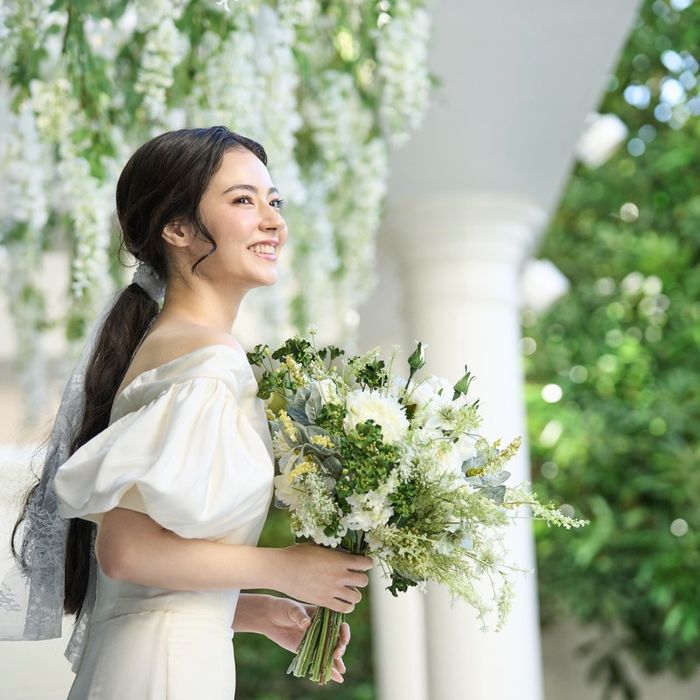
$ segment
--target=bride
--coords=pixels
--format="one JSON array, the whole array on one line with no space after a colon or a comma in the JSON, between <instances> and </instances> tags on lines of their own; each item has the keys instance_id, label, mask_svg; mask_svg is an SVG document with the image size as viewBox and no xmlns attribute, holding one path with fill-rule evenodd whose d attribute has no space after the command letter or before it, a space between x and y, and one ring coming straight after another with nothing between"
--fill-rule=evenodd
<instances>
[{"instance_id":1,"label":"bride","mask_svg":"<svg viewBox=\"0 0 700 700\"><path fill-rule=\"evenodd\" d=\"M54 522L54 550L57 528L66 527L65 556L49 586L56 588L65 570L61 612L76 614L77 622L69 650L76 676L68 700L232 698L236 689L232 642L233 632L258 632L291 651L296 649L317 605L349 613L362 597L358 589L367 585L371 559L306 544L266 549L256 545L271 501L274 470L270 434L255 378L242 347L231 333L244 295L255 287L276 283L277 261L289 234L281 212L283 202L269 177L265 150L257 143L220 126L167 132L145 143L130 158L119 178L116 199L123 246L141 263L133 282L122 290L104 314L86 362L79 415L65 459L48 460L41 481L29 494L13 535L13 551L47 610L46 573L32 556L53 542L39 522ZM351 633L345 624L335 654L333 680L342 682L345 669L342 658ZM15 549L15 536L23 520L30 524L20 555ZM284 596L241 593L245 589L273 589ZM52 496L58 513L49 513Z\"/></svg>"}]
</instances>

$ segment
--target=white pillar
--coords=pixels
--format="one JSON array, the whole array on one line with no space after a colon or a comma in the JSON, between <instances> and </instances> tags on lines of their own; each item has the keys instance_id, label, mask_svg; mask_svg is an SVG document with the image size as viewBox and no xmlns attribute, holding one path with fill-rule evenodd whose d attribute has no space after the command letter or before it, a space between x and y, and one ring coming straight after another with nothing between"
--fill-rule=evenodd
<instances>
[{"instance_id":1,"label":"white pillar","mask_svg":"<svg viewBox=\"0 0 700 700\"><path fill-rule=\"evenodd\" d=\"M388 582L380 572L373 569L371 575L372 646L375 663L375 689L379 700L429 700L426 657L426 637L424 619L424 595L413 588L395 598L386 589Z\"/></svg>"},{"instance_id":2,"label":"white pillar","mask_svg":"<svg viewBox=\"0 0 700 700\"><path fill-rule=\"evenodd\" d=\"M523 436L523 448L511 464L512 484L529 479L520 343L520 273L523 263L531 254L546 218L543 211L530 203L501 195L470 193L452 193L397 203L388 211L385 224L403 267L403 286L406 322L410 337L428 343L426 370L457 381L467 364L475 376L470 394L481 399L484 435L492 440L500 436L505 444L516 435ZM509 530L506 542L516 566L533 571L529 576L515 575L516 598L507 626L499 633L483 633L473 609L460 601L452 608L448 592L436 586L428 587L425 610L429 700L542 700L542 674L534 551L530 521L521 520ZM398 700L399 695L382 695L382 700ZM400 649L402 640L397 634L393 648ZM393 647L386 638L382 646Z\"/></svg>"}]
</instances>

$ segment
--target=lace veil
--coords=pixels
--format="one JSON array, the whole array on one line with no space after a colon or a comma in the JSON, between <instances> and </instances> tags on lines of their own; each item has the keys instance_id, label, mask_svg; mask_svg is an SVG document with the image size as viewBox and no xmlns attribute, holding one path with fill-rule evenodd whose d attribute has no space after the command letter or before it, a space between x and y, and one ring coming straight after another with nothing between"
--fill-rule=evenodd
<instances>
[{"instance_id":1,"label":"lace veil","mask_svg":"<svg viewBox=\"0 0 700 700\"><path fill-rule=\"evenodd\" d=\"M27 567L24 571L13 558L11 568L0 583L0 640L38 640L62 637L62 628L65 575L65 554L69 520L59 517L53 483L57 469L68 459L71 440L79 427L83 409L85 373L101 328L123 290L120 289L111 296L106 306L90 327L83 349L67 381L51 433L38 486L29 499L26 518L22 524L20 532ZM95 600L97 565L94 546L95 532L93 528L88 584L85 599L65 652L74 672L78 670L82 656L86 631ZM165 286L150 266L140 262L132 281L140 286L159 304L164 296Z\"/></svg>"}]
</instances>

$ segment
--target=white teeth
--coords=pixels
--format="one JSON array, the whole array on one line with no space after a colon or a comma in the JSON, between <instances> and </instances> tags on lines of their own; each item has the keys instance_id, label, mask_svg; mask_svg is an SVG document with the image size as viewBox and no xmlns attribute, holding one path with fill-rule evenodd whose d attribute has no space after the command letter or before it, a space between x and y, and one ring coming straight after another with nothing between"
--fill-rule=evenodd
<instances>
[{"instance_id":1,"label":"white teeth","mask_svg":"<svg viewBox=\"0 0 700 700\"><path fill-rule=\"evenodd\" d=\"M250 246L249 250L259 253L270 254L275 254L275 247L271 245L261 244Z\"/></svg>"}]
</instances>

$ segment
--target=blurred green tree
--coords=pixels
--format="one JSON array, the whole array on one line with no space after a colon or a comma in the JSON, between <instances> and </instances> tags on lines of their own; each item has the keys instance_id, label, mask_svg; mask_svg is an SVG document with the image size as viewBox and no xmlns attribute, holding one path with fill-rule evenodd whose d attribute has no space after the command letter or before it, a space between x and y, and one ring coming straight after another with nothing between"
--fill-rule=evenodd
<instances>
[{"instance_id":1,"label":"blurred green tree","mask_svg":"<svg viewBox=\"0 0 700 700\"><path fill-rule=\"evenodd\" d=\"M571 292L540 317L528 310L523 315L526 344L527 395L534 481L539 494L576 506L578 516L591 518L591 525L575 533L537 528L541 606L545 622L560 614L572 615L600 630L600 637L582 650L594 655L590 676L603 685L603 697L637 697L623 658L629 654L650 673L671 670L684 677L697 670L700 660L700 412L700 102L697 53L700 48L700 5L689 0L646 0L598 111L617 114L629 128L629 140L612 159L596 170L576 167L539 254L554 261L571 282ZM561 399L548 404L559 392L541 391L546 384L557 384L563 391Z\"/></svg>"}]
</instances>

